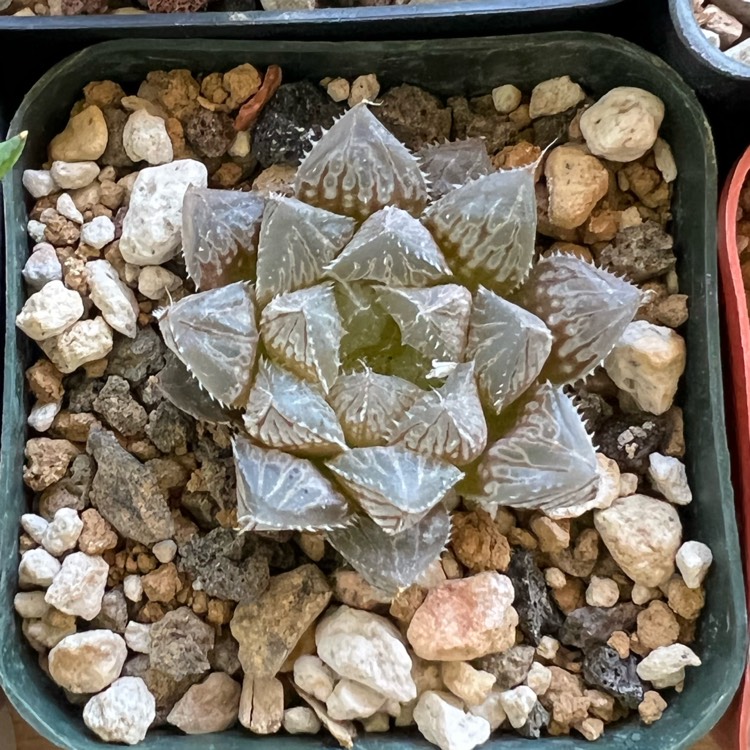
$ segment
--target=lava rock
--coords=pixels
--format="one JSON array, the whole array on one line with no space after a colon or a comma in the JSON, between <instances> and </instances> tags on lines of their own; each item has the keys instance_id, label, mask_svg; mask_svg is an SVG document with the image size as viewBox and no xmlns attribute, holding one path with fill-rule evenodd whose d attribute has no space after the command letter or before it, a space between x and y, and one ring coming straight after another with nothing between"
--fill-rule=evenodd
<instances>
[{"instance_id":1,"label":"lava rock","mask_svg":"<svg viewBox=\"0 0 750 750\"><path fill-rule=\"evenodd\" d=\"M323 91L308 81L302 81L282 85L260 114L253 137L252 153L264 168L276 164L284 164L297 166L314 141L320 137L324 129L332 125L335 117L343 112L342 108L330 100Z\"/></svg>"},{"instance_id":2,"label":"lava rock","mask_svg":"<svg viewBox=\"0 0 750 750\"><path fill-rule=\"evenodd\" d=\"M139 328L135 338L131 339L121 335L115 335L113 348L108 360L106 374L119 376L134 384L139 382L149 375L159 372L165 366L164 355L165 349L161 339L151 326Z\"/></svg>"},{"instance_id":3,"label":"lava rock","mask_svg":"<svg viewBox=\"0 0 750 750\"><path fill-rule=\"evenodd\" d=\"M178 455L186 453L190 436L192 432L191 420L179 410L169 402L163 401L149 414L148 423L145 430L147 435L158 449L164 453L174 453Z\"/></svg>"},{"instance_id":4,"label":"lava rock","mask_svg":"<svg viewBox=\"0 0 750 750\"><path fill-rule=\"evenodd\" d=\"M502 653L485 656L473 662L475 668L489 673L496 677L495 688L504 691L509 690L523 683L527 676L533 662L536 651L534 647L530 646L518 645Z\"/></svg>"},{"instance_id":5,"label":"lava rock","mask_svg":"<svg viewBox=\"0 0 750 750\"><path fill-rule=\"evenodd\" d=\"M538 700L529 714L527 721L524 725L516 730L522 737L533 739L539 739L541 735L541 730L549 725L550 721L550 714Z\"/></svg>"},{"instance_id":6,"label":"lava rock","mask_svg":"<svg viewBox=\"0 0 750 750\"><path fill-rule=\"evenodd\" d=\"M595 434L594 442L598 445L601 452L617 462L622 473L633 473L641 476L645 475L649 467L649 456L655 452L664 452L664 446L668 438L668 420L664 417L641 412L634 414L617 414L603 422Z\"/></svg>"},{"instance_id":7,"label":"lava rock","mask_svg":"<svg viewBox=\"0 0 750 750\"><path fill-rule=\"evenodd\" d=\"M114 429L126 437L136 435L143 430L148 420L148 416L144 408L131 396L129 384L126 380L118 376L110 376L94 401L94 410Z\"/></svg>"},{"instance_id":8,"label":"lava rock","mask_svg":"<svg viewBox=\"0 0 750 750\"><path fill-rule=\"evenodd\" d=\"M601 689L616 698L627 708L636 709L643 699L646 688L636 672L637 660L632 656L622 660L616 650L606 645L600 645L590 649L585 655L583 666L583 676L588 683Z\"/></svg>"},{"instance_id":9,"label":"lava rock","mask_svg":"<svg viewBox=\"0 0 750 750\"><path fill-rule=\"evenodd\" d=\"M513 555L507 573L513 584L515 592L514 606L519 615L519 626L526 637L536 646L544 635L556 636L563 621L562 615L550 597L544 575L534 561L532 553L526 550L516 550Z\"/></svg>"},{"instance_id":10,"label":"lava rock","mask_svg":"<svg viewBox=\"0 0 750 750\"><path fill-rule=\"evenodd\" d=\"M569 140L568 134L569 126L575 115L575 110L570 110L566 112L548 116L540 117L534 121L532 126L534 137L533 143L543 149L554 142L558 145L566 144Z\"/></svg>"},{"instance_id":11,"label":"lava rock","mask_svg":"<svg viewBox=\"0 0 750 750\"><path fill-rule=\"evenodd\" d=\"M374 112L378 118L392 134L412 150L417 150L426 144L450 138L452 118L451 109L443 106L439 99L421 88L405 84L390 89L382 98L382 105Z\"/></svg>"},{"instance_id":12,"label":"lava rock","mask_svg":"<svg viewBox=\"0 0 750 750\"><path fill-rule=\"evenodd\" d=\"M109 134L106 148L99 161L103 165L129 169L134 167L134 163L126 153L123 143L123 133L130 114L121 109L113 107L105 107L103 113Z\"/></svg>"},{"instance_id":13,"label":"lava rock","mask_svg":"<svg viewBox=\"0 0 750 750\"><path fill-rule=\"evenodd\" d=\"M560 631L560 641L566 645L574 646L585 650L606 642L615 631L632 631L636 624L636 618L641 609L628 601L610 608L596 607L581 607L570 613L565 620Z\"/></svg>"},{"instance_id":14,"label":"lava rock","mask_svg":"<svg viewBox=\"0 0 750 750\"><path fill-rule=\"evenodd\" d=\"M616 236L613 242L605 247L599 254L598 260L600 264L619 274L626 274L633 282L640 283L662 275L675 267L676 257L673 251L673 237L665 232L657 222L649 220L641 224L622 229Z\"/></svg>"},{"instance_id":15,"label":"lava rock","mask_svg":"<svg viewBox=\"0 0 750 750\"><path fill-rule=\"evenodd\" d=\"M184 545L180 547L181 568L190 574L196 584L210 596L233 601L255 601L267 587L269 580L269 568L266 556L262 551L256 551L254 555L244 557L239 560L230 558L239 535L230 529L216 528L205 536L195 535Z\"/></svg>"},{"instance_id":16,"label":"lava rock","mask_svg":"<svg viewBox=\"0 0 750 750\"><path fill-rule=\"evenodd\" d=\"M105 519L123 536L147 545L171 538L174 532L174 526L165 495L160 489L154 473L120 445L113 433L102 429L93 429L88 438L87 449L97 462L97 470L91 486L91 502Z\"/></svg>"},{"instance_id":17,"label":"lava rock","mask_svg":"<svg viewBox=\"0 0 750 750\"><path fill-rule=\"evenodd\" d=\"M185 126L185 133L188 141L196 150L201 155L208 158L216 158L224 155L234 139L236 133L231 119L227 114L220 112L212 112L201 107L188 117Z\"/></svg>"},{"instance_id":18,"label":"lava rock","mask_svg":"<svg viewBox=\"0 0 750 750\"><path fill-rule=\"evenodd\" d=\"M201 675L210 669L208 654L213 649L215 637L213 628L202 621L187 607L182 607L167 614L151 627L150 667L167 675L174 680L181 680Z\"/></svg>"}]
</instances>

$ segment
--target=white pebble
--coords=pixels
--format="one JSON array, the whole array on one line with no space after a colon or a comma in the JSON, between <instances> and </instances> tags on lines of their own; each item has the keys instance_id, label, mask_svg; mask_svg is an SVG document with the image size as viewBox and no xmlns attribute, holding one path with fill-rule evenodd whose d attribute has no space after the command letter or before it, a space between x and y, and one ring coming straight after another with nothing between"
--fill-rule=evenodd
<instances>
[{"instance_id":1,"label":"white pebble","mask_svg":"<svg viewBox=\"0 0 750 750\"><path fill-rule=\"evenodd\" d=\"M590 606L599 607L613 607L619 601L619 588L616 582L612 579L595 576L592 576L591 580L585 594L586 603Z\"/></svg>"},{"instance_id":2,"label":"white pebble","mask_svg":"<svg viewBox=\"0 0 750 750\"><path fill-rule=\"evenodd\" d=\"M483 718L463 711L458 700L449 694L432 691L426 691L420 695L414 710L413 716L419 730L428 741L436 745L442 750L470 750L484 743L489 737L491 730L489 722Z\"/></svg>"},{"instance_id":3,"label":"white pebble","mask_svg":"<svg viewBox=\"0 0 750 750\"><path fill-rule=\"evenodd\" d=\"M140 602L143 596L143 588L141 578L139 575L127 575L123 581L123 589L125 597L132 602Z\"/></svg>"},{"instance_id":4,"label":"white pebble","mask_svg":"<svg viewBox=\"0 0 750 750\"><path fill-rule=\"evenodd\" d=\"M21 525L23 529L36 543L41 545L44 533L49 523L47 520L36 514L28 513L21 516Z\"/></svg>"},{"instance_id":5,"label":"white pebble","mask_svg":"<svg viewBox=\"0 0 750 750\"><path fill-rule=\"evenodd\" d=\"M34 241L36 243L40 243L45 241L46 225L39 221L33 219L28 221L27 226L27 231L29 235Z\"/></svg>"},{"instance_id":6,"label":"white pebble","mask_svg":"<svg viewBox=\"0 0 750 750\"><path fill-rule=\"evenodd\" d=\"M678 458L657 453L652 453L649 457L649 466L648 473L653 487L669 501L677 505L688 505L692 500L692 493L688 483L685 465Z\"/></svg>"},{"instance_id":7,"label":"white pebble","mask_svg":"<svg viewBox=\"0 0 750 750\"><path fill-rule=\"evenodd\" d=\"M101 691L119 677L127 657L127 649L124 639L119 635L109 630L99 629L72 634L66 637L52 649L49 655L49 673L53 680L63 688L77 694L94 693Z\"/></svg>"},{"instance_id":8,"label":"white pebble","mask_svg":"<svg viewBox=\"0 0 750 750\"><path fill-rule=\"evenodd\" d=\"M334 672L315 655L303 655L296 660L293 667L293 676L295 684L301 689L321 702L326 702L333 691L334 685Z\"/></svg>"},{"instance_id":9,"label":"white pebble","mask_svg":"<svg viewBox=\"0 0 750 750\"><path fill-rule=\"evenodd\" d=\"M91 620L100 613L109 570L108 564L99 556L91 556L81 552L76 552L69 555L64 559L62 567L55 577L46 594L46 601L63 612Z\"/></svg>"},{"instance_id":10,"label":"white pebble","mask_svg":"<svg viewBox=\"0 0 750 750\"><path fill-rule=\"evenodd\" d=\"M115 228L114 224L110 218L106 216L97 216L90 221L84 224L81 230L81 241L85 244L97 250L101 249L114 240L115 236Z\"/></svg>"},{"instance_id":11,"label":"white pebble","mask_svg":"<svg viewBox=\"0 0 750 750\"><path fill-rule=\"evenodd\" d=\"M69 508L60 508L55 514L53 520L48 526L44 533L42 543L45 549L51 554L58 557L67 551L75 547L83 528L83 523L76 510Z\"/></svg>"},{"instance_id":12,"label":"white pebble","mask_svg":"<svg viewBox=\"0 0 750 750\"><path fill-rule=\"evenodd\" d=\"M37 291L51 281L57 280L61 281L63 277L62 266L52 245L45 242L36 245L24 266L22 274L29 287Z\"/></svg>"},{"instance_id":13,"label":"white pebble","mask_svg":"<svg viewBox=\"0 0 750 750\"><path fill-rule=\"evenodd\" d=\"M634 87L616 87L603 96L593 105L582 114L580 121L580 129L588 147L594 155L620 162L629 162L640 158L653 147L664 116L664 103L650 92Z\"/></svg>"},{"instance_id":14,"label":"white pebble","mask_svg":"<svg viewBox=\"0 0 750 750\"><path fill-rule=\"evenodd\" d=\"M537 662L533 662L526 679L526 684L535 692L537 696L541 696L546 693L550 686L552 678L552 673L549 668Z\"/></svg>"},{"instance_id":15,"label":"white pebble","mask_svg":"<svg viewBox=\"0 0 750 750\"><path fill-rule=\"evenodd\" d=\"M152 552L159 562L165 564L171 562L175 557L177 550L177 546L175 542L171 540L165 540L155 544L152 548Z\"/></svg>"},{"instance_id":16,"label":"white pebble","mask_svg":"<svg viewBox=\"0 0 750 750\"><path fill-rule=\"evenodd\" d=\"M622 473L620 476L619 493L619 497L626 497L634 494L637 492L638 484L638 476L631 473Z\"/></svg>"},{"instance_id":17,"label":"white pebble","mask_svg":"<svg viewBox=\"0 0 750 750\"><path fill-rule=\"evenodd\" d=\"M311 708L305 707L296 707L284 710L282 725L285 731L292 735L301 734L315 734L319 732L321 728L321 724L315 713Z\"/></svg>"},{"instance_id":18,"label":"white pebble","mask_svg":"<svg viewBox=\"0 0 750 750\"><path fill-rule=\"evenodd\" d=\"M51 166L50 172L52 177L59 187L66 190L83 188L89 185L96 179L100 172L99 166L94 162L89 161L85 162L72 162L54 161Z\"/></svg>"},{"instance_id":19,"label":"white pebble","mask_svg":"<svg viewBox=\"0 0 750 750\"><path fill-rule=\"evenodd\" d=\"M86 263L86 274L90 289L91 300L100 309L105 320L113 329L131 338L135 337L137 330L137 319L139 312L138 304L133 292L120 278L114 267L107 260L95 260Z\"/></svg>"},{"instance_id":20,"label":"white pebble","mask_svg":"<svg viewBox=\"0 0 750 750\"><path fill-rule=\"evenodd\" d=\"M58 198L56 205L56 209L62 216L71 221L78 224L83 224L83 216L76 206L71 196L67 193L62 193Z\"/></svg>"},{"instance_id":21,"label":"white pebble","mask_svg":"<svg viewBox=\"0 0 750 750\"><path fill-rule=\"evenodd\" d=\"M686 585L689 589L698 589L703 582L713 561L713 556L709 547L703 543L695 541L689 541L682 544L676 555L676 563Z\"/></svg>"},{"instance_id":22,"label":"white pebble","mask_svg":"<svg viewBox=\"0 0 750 750\"><path fill-rule=\"evenodd\" d=\"M522 95L521 91L515 86L511 84L506 84L493 89L492 92L493 105L498 112L502 114L508 114L516 110L521 103Z\"/></svg>"},{"instance_id":23,"label":"white pebble","mask_svg":"<svg viewBox=\"0 0 750 750\"><path fill-rule=\"evenodd\" d=\"M150 651L151 637L150 635L151 625L130 621L125 628L124 635L127 646L132 650L138 653L148 654Z\"/></svg>"},{"instance_id":24,"label":"white pebble","mask_svg":"<svg viewBox=\"0 0 750 750\"><path fill-rule=\"evenodd\" d=\"M678 643L668 646L656 648L639 663L636 669L638 676L642 679L652 683L656 690L679 685L684 679L686 666L701 666L701 660L691 649L683 644Z\"/></svg>"},{"instance_id":25,"label":"white pebble","mask_svg":"<svg viewBox=\"0 0 750 750\"><path fill-rule=\"evenodd\" d=\"M18 592L14 598L14 607L16 612L24 619L41 619L48 613L50 606L45 600L45 593L42 591Z\"/></svg>"},{"instance_id":26,"label":"white pebble","mask_svg":"<svg viewBox=\"0 0 750 750\"><path fill-rule=\"evenodd\" d=\"M167 293L175 290L182 285L182 281L179 276L160 266L144 266L140 271L138 278L138 289L141 294L151 300L159 300L167 296ZM132 267L138 270L137 266Z\"/></svg>"},{"instance_id":27,"label":"white pebble","mask_svg":"<svg viewBox=\"0 0 750 750\"><path fill-rule=\"evenodd\" d=\"M659 597L660 593L659 588L652 588L636 583L633 587L631 593L631 598L634 604L641 606Z\"/></svg>"},{"instance_id":28,"label":"white pebble","mask_svg":"<svg viewBox=\"0 0 750 750\"><path fill-rule=\"evenodd\" d=\"M567 75L544 81L535 86L531 94L529 106L529 115L533 119L543 116L553 115L567 111L582 101L585 97L584 90Z\"/></svg>"},{"instance_id":29,"label":"white pebble","mask_svg":"<svg viewBox=\"0 0 750 750\"><path fill-rule=\"evenodd\" d=\"M145 109L139 109L131 114L125 124L122 135L123 147L129 158L136 162L145 161L152 165L164 164L173 160L173 149L171 140L167 132L164 120L160 117L151 114Z\"/></svg>"},{"instance_id":30,"label":"white pebble","mask_svg":"<svg viewBox=\"0 0 750 750\"><path fill-rule=\"evenodd\" d=\"M380 91L380 85L375 73L359 76L352 81L348 102L349 107L353 107L363 101L374 102Z\"/></svg>"},{"instance_id":31,"label":"white pebble","mask_svg":"<svg viewBox=\"0 0 750 750\"><path fill-rule=\"evenodd\" d=\"M551 636L546 636L546 635L541 638L536 650L538 655L542 658L550 661L554 659L560 647L560 642Z\"/></svg>"},{"instance_id":32,"label":"white pebble","mask_svg":"<svg viewBox=\"0 0 750 750\"><path fill-rule=\"evenodd\" d=\"M103 741L135 745L143 740L156 715L156 706L154 697L149 691L144 681L138 677L122 677L113 683L108 689L92 698L86 705L83 712L84 724Z\"/></svg>"},{"instance_id":33,"label":"white pebble","mask_svg":"<svg viewBox=\"0 0 750 750\"><path fill-rule=\"evenodd\" d=\"M32 408L27 419L27 424L38 432L43 433L50 429L53 423L55 418L61 409L62 401L47 403L42 403L37 401Z\"/></svg>"},{"instance_id":34,"label":"white pebble","mask_svg":"<svg viewBox=\"0 0 750 750\"><path fill-rule=\"evenodd\" d=\"M66 288L61 281L55 280L48 283L39 291L31 295L16 318L16 325L28 336L36 341L42 341L59 335L69 328L83 315L84 307L82 299L79 293Z\"/></svg>"},{"instance_id":35,"label":"white pebble","mask_svg":"<svg viewBox=\"0 0 750 750\"><path fill-rule=\"evenodd\" d=\"M371 716L380 710L386 701L385 697L368 687L352 680L342 679L338 683L326 702L326 707L331 718L342 721L365 718Z\"/></svg>"},{"instance_id":36,"label":"white pebble","mask_svg":"<svg viewBox=\"0 0 750 750\"><path fill-rule=\"evenodd\" d=\"M521 727L527 722L529 714L534 707L537 701L537 695L531 688L525 685L522 685L511 690L505 691L501 693L500 700L506 713L508 720L513 728L517 729Z\"/></svg>"},{"instance_id":37,"label":"white pebble","mask_svg":"<svg viewBox=\"0 0 750 750\"><path fill-rule=\"evenodd\" d=\"M67 374L72 372L85 363L101 359L111 352L113 344L112 330L101 316L90 320L78 321L62 334L56 337L39 342L41 348L59 370Z\"/></svg>"},{"instance_id":38,"label":"white pebble","mask_svg":"<svg viewBox=\"0 0 750 750\"><path fill-rule=\"evenodd\" d=\"M54 193L58 188L49 170L34 170L28 169L23 171L22 182L27 191L35 198L38 199Z\"/></svg>"},{"instance_id":39,"label":"white pebble","mask_svg":"<svg viewBox=\"0 0 750 750\"><path fill-rule=\"evenodd\" d=\"M677 168L671 148L667 142L660 138L657 138L653 148L654 159L658 170L660 171L665 182L669 183L674 181L677 176Z\"/></svg>"},{"instance_id":40,"label":"white pebble","mask_svg":"<svg viewBox=\"0 0 750 750\"><path fill-rule=\"evenodd\" d=\"M249 155L251 147L251 143L249 131L239 131L236 135L228 150L228 154L233 157L241 159L246 157Z\"/></svg>"},{"instance_id":41,"label":"white pebble","mask_svg":"<svg viewBox=\"0 0 750 750\"><path fill-rule=\"evenodd\" d=\"M500 698L502 693L499 689L493 689L481 704L473 706L468 706L469 713L482 718L489 722L492 731L496 730L506 721L507 717Z\"/></svg>"},{"instance_id":42,"label":"white pebble","mask_svg":"<svg viewBox=\"0 0 750 750\"><path fill-rule=\"evenodd\" d=\"M31 587L45 588L51 585L61 569L61 565L59 561L42 548L36 548L23 553L19 567L19 584L20 588Z\"/></svg>"},{"instance_id":43,"label":"white pebble","mask_svg":"<svg viewBox=\"0 0 750 750\"><path fill-rule=\"evenodd\" d=\"M67 618L61 622L63 618L59 618L54 625L44 620L24 620L22 626L23 633L29 642L35 650L46 653L46 650L53 648L66 637L75 633L76 629L75 618Z\"/></svg>"}]
</instances>

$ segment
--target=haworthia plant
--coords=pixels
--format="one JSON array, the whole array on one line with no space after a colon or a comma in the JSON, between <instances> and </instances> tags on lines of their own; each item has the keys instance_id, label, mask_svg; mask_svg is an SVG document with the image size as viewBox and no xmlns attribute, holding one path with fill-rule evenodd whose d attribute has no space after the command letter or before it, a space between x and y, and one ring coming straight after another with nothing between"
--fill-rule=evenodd
<instances>
[{"instance_id":1,"label":"haworthia plant","mask_svg":"<svg viewBox=\"0 0 750 750\"><path fill-rule=\"evenodd\" d=\"M478 143L437 147L421 153L422 163L362 104L350 109L316 144L298 169L294 198L194 189L186 195L184 261L200 291L167 307L160 319L166 343L187 369L163 377L166 395L182 409L203 419L231 424L238 489L238 521L245 531L306 530L324 533L330 544L371 583L392 594L412 584L440 556L451 534L447 499L470 489L472 501L488 508L504 505L550 512L596 502L599 480L595 450L577 411L561 389L565 383L588 374L606 356L636 312L641 296L627 282L578 258L559 254L539 260L536 248L536 203L532 168L493 172Z\"/></svg>"}]
</instances>

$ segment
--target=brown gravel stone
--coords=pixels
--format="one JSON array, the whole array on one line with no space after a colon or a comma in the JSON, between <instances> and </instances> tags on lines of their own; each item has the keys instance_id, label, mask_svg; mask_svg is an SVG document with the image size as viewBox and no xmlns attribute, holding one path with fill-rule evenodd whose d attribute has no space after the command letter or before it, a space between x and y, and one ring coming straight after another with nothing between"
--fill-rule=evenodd
<instances>
[{"instance_id":1,"label":"brown gravel stone","mask_svg":"<svg viewBox=\"0 0 750 750\"><path fill-rule=\"evenodd\" d=\"M33 394L40 403L51 403L60 401L63 397L64 393L64 387L62 381L63 375L49 360L41 359L25 371L26 377L29 388Z\"/></svg>"},{"instance_id":2,"label":"brown gravel stone","mask_svg":"<svg viewBox=\"0 0 750 750\"><path fill-rule=\"evenodd\" d=\"M293 195L293 184L297 169L296 167L290 165L280 164L274 164L262 171L254 180L252 184L252 189L259 192L267 193L278 192L285 195Z\"/></svg>"},{"instance_id":3,"label":"brown gravel stone","mask_svg":"<svg viewBox=\"0 0 750 750\"><path fill-rule=\"evenodd\" d=\"M297 542L300 548L308 558L315 562L319 562L325 554L325 539L323 535L319 533L305 532L300 532L297 538Z\"/></svg>"},{"instance_id":4,"label":"brown gravel stone","mask_svg":"<svg viewBox=\"0 0 750 750\"><path fill-rule=\"evenodd\" d=\"M356 571L340 569L334 572L331 578L334 599L353 608L367 610L373 610L390 602L390 598L369 583Z\"/></svg>"},{"instance_id":5,"label":"brown gravel stone","mask_svg":"<svg viewBox=\"0 0 750 750\"><path fill-rule=\"evenodd\" d=\"M567 614L585 605L585 585L583 581L579 579L571 577L567 581L564 587L552 591L553 597L562 611Z\"/></svg>"},{"instance_id":6,"label":"brown gravel stone","mask_svg":"<svg viewBox=\"0 0 750 750\"><path fill-rule=\"evenodd\" d=\"M207 614L206 619L210 624L218 626L227 624L231 621L235 606L233 602L217 599L209 599L207 607Z\"/></svg>"},{"instance_id":7,"label":"brown gravel stone","mask_svg":"<svg viewBox=\"0 0 750 750\"><path fill-rule=\"evenodd\" d=\"M161 620L166 615L167 611L163 604L156 602L148 602L141 608L136 621L147 624L155 623Z\"/></svg>"},{"instance_id":8,"label":"brown gravel stone","mask_svg":"<svg viewBox=\"0 0 750 750\"><path fill-rule=\"evenodd\" d=\"M568 727L575 722L585 720L588 716L588 712L592 700L585 694L583 679L557 666L549 666L552 676L549 689L540 699L541 703L551 714L553 720L564 727Z\"/></svg>"},{"instance_id":9,"label":"brown gravel stone","mask_svg":"<svg viewBox=\"0 0 750 750\"><path fill-rule=\"evenodd\" d=\"M183 587L179 577L176 566L172 563L168 563L147 574L142 577L143 589L146 596L151 602L169 602L174 599L178 591Z\"/></svg>"},{"instance_id":10,"label":"brown gravel stone","mask_svg":"<svg viewBox=\"0 0 750 750\"><path fill-rule=\"evenodd\" d=\"M590 713L606 722L610 722L615 718L616 712L615 698L601 691L593 689L586 689L583 694L590 700Z\"/></svg>"},{"instance_id":11,"label":"brown gravel stone","mask_svg":"<svg viewBox=\"0 0 750 750\"><path fill-rule=\"evenodd\" d=\"M453 531L451 541L451 547L456 558L472 572L479 572L489 570L496 570L505 571L510 563L510 546L507 539L502 535L490 516L483 509L467 513L453 513Z\"/></svg>"},{"instance_id":12,"label":"brown gravel stone","mask_svg":"<svg viewBox=\"0 0 750 750\"><path fill-rule=\"evenodd\" d=\"M86 412L77 413L61 410L56 417L50 429L50 433L53 437L65 439L75 442L85 443L92 428L101 427L101 424L94 414Z\"/></svg>"},{"instance_id":13,"label":"brown gravel stone","mask_svg":"<svg viewBox=\"0 0 750 750\"><path fill-rule=\"evenodd\" d=\"M638 707L638 711L642 721L648 725L652 724L660 719L664 711L667 707L667 703L657 691L647 691L644 696L644 699Z\"/></svg>"},{"instance_id":14,"label":"brown gravel stone","mask_svg":"<svg viewBox=\"0 0 750 750\"><path fill-rule=\"evenodd\" d=\"M538 540L528 531L519 527L515 527L510 530L507 537L512 546L518 546L528 550L536 550L538 546Z\"/></svg>"},{"instance_id":15,"label":"brown gravel stone","mask_svg":"<svg viewBox=\"0 0 750 750\"><path fill-rule=\"evenodd\" d=\"M677 615L688 620L694 620L699 616L701 611L705 604L705 595L704 588L692 589L688 588L681 577L676 576L669 581L667 585L666 590L669 606Z\"/></svg>"},{"instance_id":16,"label":"brown gravel stone","mask_svg":"<svg viewBox=\"0 0 750 750\"><path fill-rule=\"evenodd\" d=\"M663 601L654 601L649 604L648 608L640 612L637 617L637 633L639 642L645 650L650 651L663 646L668 646L676 643L679 637L679 624L672 610Z\"/></svg>"},{"instance_id":17,"label":"brown gravel stone","mask_svg":"<svg viewBox=\"0 0 750 750\"><path fill-rule=\"evenodd\" d=\"M607 642L607 644L618 652L620 658L624 659L628 658L630 651L630 636L623 631L615 631L610 637Z\"/></svg>"},{"instance_id":18,"label":"brown gravel stone","mask_svg":"<svg viewBox=\"0 0 750 750\"><path fill-rule=\"evenodd\" d=\"M24 468L23 475L24 482L34 491L41 491L47 488L64 477L71 461L80 451L74 444L67 440L57 440L46 438L32 438L26 442L25 453L28 462Z\"/></svg>"},{"instance_id":19,"label":"brown gravel stone","mask_svg":"<svg viewBox=\"0 0 750 750\"><path fill-rule=\"evenodd\" d=\"M555 521L543 515L538 515L533 517L530 523L531 531L538 537L540 550L545 553L562 551L570 545L570 526L569 522L563 521Z\"/></svg>"},{"instance_id":20,"label":"brown gravel stone","mask_svg":"<svg viewBox=\"0 0 750 750\"><path fill-rule=\"evenodd\" d=\"M98 555L115 548L118 542L117 535L108 522L93 508L88 508L80 515L83 522L83 528L78 541L78 546L81 551L91 555Z\"/></svg>"},{"instance_id":21,"label":"brown gravel stone","mask_svg":"<svg viewBox=\"0 0 750 750\"><path fill-rule=\"evenodd\" d=\"M391 603L389 613L403 625L408 626L416 611L423 602L427 594L427 590L417 585L414 585L398 593Z\"/></svg>"},{"instance_id":22,"label":"brown gravel stone","mask_svg":"<svg viewBox=\"0 0 750 750\"><path fill-rule=\"evenodd\" d=\"M316 566L309 564L271 578L267 591L256 602L240 604L235 611L231 623L231 632L240 644L239 658L245 671L255 675L275 675L303 634L325 608L331 597L331 590L325 577Z\"/></svg>"}]
</instances>

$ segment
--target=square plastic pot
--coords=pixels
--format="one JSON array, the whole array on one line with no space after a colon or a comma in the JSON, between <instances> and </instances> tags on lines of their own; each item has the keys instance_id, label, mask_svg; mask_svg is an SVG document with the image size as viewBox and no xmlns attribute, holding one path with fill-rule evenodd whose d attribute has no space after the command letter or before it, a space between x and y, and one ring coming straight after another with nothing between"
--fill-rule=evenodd
<instances>
[{"instance_id":1,"label":"square plastic pot","mask_svg":"<svg viewBox=\"0 0 750 750\"><path fill-rule=\"evenodd\" d=\"M679 172L673 203L675 241L680 257L678 268L682 290L690 296L690 318L685 327L688 361L680 398L685 415L688 475L696 500L682 512L686 538L704 541L712 548L716 559L707 582L707 602L695 646L704 664L690 673L683 694L670 696L670 708L659 723L645 728L636 718L608 729L597 745L604 750L678 750L688 748L709 731L728 706L744 670L747 639L746 608L724 420L717 295L716 240L716 167L709 127L693 93L665 63L627 42L603 35L564 32L542 35L446 40L438 44L420 41L309 43L271 42L130 40L97 45L72 56L48 72L27 95L11 124L11 133L29 129L28 147L5 187L7 310L0 482L0 632L4 633L0 653L0 681L22 716L42 734L66 750L92 750L103 746L83 727L79 708L71 707L38 667L35 655L25 643L11 602L16 589L18 522L29 501L22 482L26 408L24 369L33 362L31 345L12 323L24 300L21 272L29 247L26 229L28 203L21 184L22 169L43 163L49 139L63 127L72 104L90 78L112 78L127 86L141 81L149 70L179 68L201 71L225 70L242 62L282 65L287 80L377 72L384 88L403 81L425 87L439 96L484 94L501 83L513 83L526 90L543 80L568 73L596 97L619 85L643 86L663 99L667 115L661 132L673 148ZM331 745L331 739L278 736L254 737L239 729L212 736L181 736L167 728L148 735L143 750L239 750L250 742L265 749L304 750ZM357 746L366 750L408 750L429 745L414 732L396 732L387 735L361 736ZM591 746L581 736L534 740L536 750L582 750ZM533 745L518 736L504 735L488 742L487 750L526 750Z\"/></svg>"}]
</instances>

